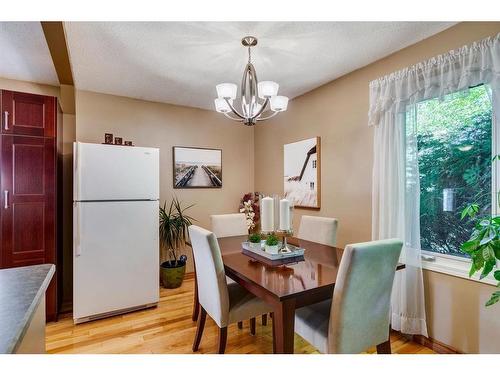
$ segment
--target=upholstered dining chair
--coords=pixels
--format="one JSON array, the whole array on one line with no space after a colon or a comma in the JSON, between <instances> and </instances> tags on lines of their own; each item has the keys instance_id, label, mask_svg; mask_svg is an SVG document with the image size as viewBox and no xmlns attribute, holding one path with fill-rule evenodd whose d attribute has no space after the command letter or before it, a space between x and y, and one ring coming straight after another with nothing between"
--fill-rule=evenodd
<instances>
[{"instance_id":1,"label":"upholstered dining chair","mask_svg":"<svg viewBox=\"0 0 500 375\"><path fill-rule=\"evenodd\" d=\"M338 220L334 218L311 216L304 215L302 216L299 229L298 238L305 240L319 243L330 246L336 246L336 237L338 222Z\"/></svg>"},{"instance_id":2,"label":"upholstered dining chair","mask_svg":"<svg viewBox=\"0 0 500 375\"><path fill-rule=\"evenodd\" d=\"M296 310L295 323L295 331L306 340L323 353L359 353L373 346L377 346L377 352L390 354L390 339L389 335L390 319L390 299L396 268L402 247L402 242L396 239L376 241L347 245L342 256L332 299L304 307Z\"/></svg>"},{"instance_id":3,"label":"upholstered dining chair","mask_svg":"<svg viewBox=\"0 0 500 375\"><path fill-rule=\"evenodd\" d=\"M243 235L248 235L248 230L246 222L246 218L244 213L234 213L232 214L228 214L212 215L210 216L212 232L219 238Z\"/></svg>"},{"instance_id":4,"label":"upholstered dining chair","mask_svg":"<svg viewBox=\"0 0 500 375\"><path fill-rule=\"evenodd\" d=\"M232 214L228 214L210 215L211 227L212 232L219 238L234 236L244 235L248 234L245 214L241 213L234 213ZM199 312L199 307L197 291L195 289L192 318L194 322L197 320ZM255 334L255 320L250 322L251 333ZM237 327L242 328L242 322L239 322ZM234 281L229 278L227 278L228 283ZM196 263L195 268L196 270Z\"/></svg>"},{"instance_id":5,"label":"upholstered dining chair","mask_svg":"<svg viewBox=\"0 0 500 375\"><path fill-rule=\"evenodd\" d=\"M233 213L231 214L224 214L212 215L210 216L212 232L219 238L235 236L246 235L248 234L248 229L246 221L246 217L244 213ZM250 334L255 335L256 319L253 317L250 321ZM262 316L262 325L267 326L267 314ZM238 322L238 328L243 329L243 322ZM235 282L229 278L227 278L228 283Z\"/></svg>"},{"instance_id":6,"label":"upholstered dining chair","mask_svg":"<svg viewBox=\"0 0 500 375\"><path fill-rule=\"evenodd\" d=\"M272 308L261 299L248 292L237 283L227 283L221 254L217 239L214 233L192 224L188 229L191 241L194 258L197 264L204 267L198 267L196 274L200 306L200 313L197 324L197 329L192 349L195 353L198 349L202 336L207 313L213 319L219 328L218 353L224 353L227 339L227 329L228 325L270 312Z\"/></svg>"}]
</instances>

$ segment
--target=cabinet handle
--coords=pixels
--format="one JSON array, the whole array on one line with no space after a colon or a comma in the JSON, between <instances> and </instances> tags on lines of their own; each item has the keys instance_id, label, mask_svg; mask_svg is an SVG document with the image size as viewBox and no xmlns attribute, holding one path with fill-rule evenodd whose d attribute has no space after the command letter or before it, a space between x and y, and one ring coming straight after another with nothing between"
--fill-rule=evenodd
<instances>
[{"instance_id":1,"label":"cabinet handle","mask_svg":"<svg viewBox=\"0 0 500 375\"><path fill-rule=\"evenodd\" d=\"M9 208L9 204L8 200L9 196L9 192L8 190L4 190L4 209L8 209Z\"/></svg>"},{"instance_id":2,"label":"cabinet handle","mask_svg":"<svg viewBox=\"0 0 500 375\"><path fill-rule=\"evenodd\" d=\"M4 111L4 128L5 130L9 130L9 126L8 122L9 118L9 113L8 111Z\"/></svg>"}]
</instances>

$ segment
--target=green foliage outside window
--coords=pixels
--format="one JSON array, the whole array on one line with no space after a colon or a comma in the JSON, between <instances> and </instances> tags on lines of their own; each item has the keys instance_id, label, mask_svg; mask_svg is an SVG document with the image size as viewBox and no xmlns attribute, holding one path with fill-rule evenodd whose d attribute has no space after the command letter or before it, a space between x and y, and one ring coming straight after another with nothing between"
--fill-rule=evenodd
<instances>
[{"instance_id":1,"label":"green foliage outside window","mask_svg":"<svg viewBox=\"0 0 500 375\"><path fill-rule=\"evenodd\" d=\"M492 198L492 105L484 86L479 86L465 91L448 95L443 100L434 99L419 103L416 112L417 138L420 181L420 208L421 240L422 249L454 255L471 257L470 276L480 271L480 279L493 272L494 279L500 281L500 270L494 270L498 259L500 260L500 217L493 215L491 206ZM492 305L500 301L500 290L493 293L486 306ZM493 162L500 157L495 155Z\"/></svg>"},{"instance_id":2,"label":"green foliage outside window","mask_svg":"<svg viewBox=\"0 0 500 375\"><path fill-rule=\"evenodd\" d=\"M491 180L492 130L491 121L492 111L491 102L484 86L478 86L467 91L450 94L441 99L432 99L417 104L416 119L420 182L420 209L421 241L422 249L442 253L464 257L469 255L461 251L460 247L469 237L473 225L471 217L460 221L460 212L469 204L473 202L479 205L481 215L491 214L491 201L492 193ZM446 205L445 198L447 194L450 199Z\"/></svg>"}]
</instances>

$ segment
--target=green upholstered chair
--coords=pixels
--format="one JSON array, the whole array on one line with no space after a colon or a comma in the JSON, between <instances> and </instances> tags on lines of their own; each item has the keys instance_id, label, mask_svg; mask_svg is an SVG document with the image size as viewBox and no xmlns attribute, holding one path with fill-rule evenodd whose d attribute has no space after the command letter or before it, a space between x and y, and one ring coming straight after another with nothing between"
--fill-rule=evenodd
<instances>
[{"instance_id":1,"label":"green upholstered chair","mask_svg":"<svg viewBox=\"0 0 500 375\"><path fill-rule=\"evenodd\" d=\"M295 331L314 346L322 353L360 353L375 345L379 353L390 353L389 329L390 325L390 308L391 294L396 268L402 248L402 241L395 239L389 239L348 245L345 249L341 261L332 299L298 309L295 318Z\"/></svg>"}]
</instances>

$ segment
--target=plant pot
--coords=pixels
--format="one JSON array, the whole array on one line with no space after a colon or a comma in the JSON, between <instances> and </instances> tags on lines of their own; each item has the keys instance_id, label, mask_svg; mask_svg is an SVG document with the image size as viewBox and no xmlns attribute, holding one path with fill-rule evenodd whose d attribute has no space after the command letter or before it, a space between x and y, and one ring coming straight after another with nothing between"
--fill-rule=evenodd
<instances>
[{"instance_id":1,"label":"plant pot","mask_svg":"<svg viewBox=\"0 0 500 375\"><path fill-rule=\"evenodd\" d=\"M278 254L279 250L279 245L273 245L271 246L266 244L265 247L265 251L271 254Z\"/></svg>"},{"instance_id":2,"label":"plant pot","mask_svg":"<svg viewBox=\"0 0 500 375\"><path fill-rule=\"evenodd\" d=\"M185 275L186 266L186 262L177 261L177 264L172 264L168 261L164 262L160 265L160 271L161 281L164 287L170 289L177 288L181 286Z\"/></svg>"},{"instance_id":3,"label":"plant pot","mask_svg":"<svg viewBox=\"0 0 500 375\"><path fill-rule=\"evenodd\" d=\"M262 246L260 242L257 243L249 242L249 245L251 249L255 251L256 250L262 250Z\"/></svg>"}]
</instances>

